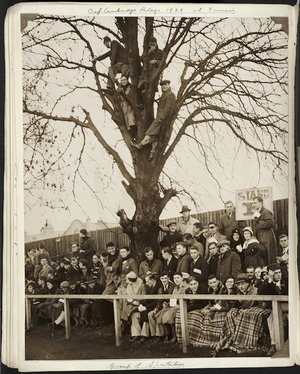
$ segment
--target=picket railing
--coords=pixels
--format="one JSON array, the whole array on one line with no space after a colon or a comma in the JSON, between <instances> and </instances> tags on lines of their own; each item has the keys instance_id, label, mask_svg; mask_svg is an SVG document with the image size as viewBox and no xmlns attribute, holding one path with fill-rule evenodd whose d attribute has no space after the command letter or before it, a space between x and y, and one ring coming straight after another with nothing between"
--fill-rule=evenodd
<instances>
[{"instance_id":1,"label":"picket railing","mask_svg":"<svg viewBox=\"0 0 300 374\"><path fill-rule=\"evenodd\" d=\"M69 301L71 299L87 299L91 300L98 299L112 300L113 304L114 316L115 336L116 346L121 346L121 322L120 315L119 300L124 299L146 300L150 298L160 300L177 298L179 301L179 305L182 335L182 345L183 353L187 353L189 343L187 302L188 299L207 300L239 300L272 301L272 310L274 322L274 327L276 350L278 351L282 350L284 339L284 335L282 313L281 302L288 303L288 296L278 295L220 295L210 294L194 295L190 294L162 295L88 295L71 295L67 294L57 295L25 295L26 317L26 328L31 328L31 306L30 299L64 299L65 325L65 331L67 340L71 337L71 329Z\"/></svg>"}]
</instances>

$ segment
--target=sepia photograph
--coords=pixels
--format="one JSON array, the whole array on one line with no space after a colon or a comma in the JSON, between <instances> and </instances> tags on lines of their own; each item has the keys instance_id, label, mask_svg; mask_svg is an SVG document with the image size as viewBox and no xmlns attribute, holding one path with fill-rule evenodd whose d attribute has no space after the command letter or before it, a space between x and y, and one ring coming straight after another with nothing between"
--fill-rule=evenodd
<instances>
[{"instance_id":1,"label":"sepia photograph","mask_svg":"<svg viewBox=\"0 0 300 374\"><path fill-rule=\"evenodd\" d=\"M89 369L87 362L96 364L98 370L178 369L194 367L203 359L203 367L238 365L239 359L246 365L272 366L291 358L290 279L296 273L293 139L294 127L292 96L294 52L291 48L295 32L291 17L273 7L260 11L242 11L234 5L174 4L139 5L135 4L110 5L93 3L73 12L54 7L52 11L32 7L20 12L22 104L20 153L23 183L23 253L23 306L24 362L34 371L35 360L43 365L71 362L81 362L79 368ZM294 250L289 268L289 241Z\"/></svg>"}]
</instances>

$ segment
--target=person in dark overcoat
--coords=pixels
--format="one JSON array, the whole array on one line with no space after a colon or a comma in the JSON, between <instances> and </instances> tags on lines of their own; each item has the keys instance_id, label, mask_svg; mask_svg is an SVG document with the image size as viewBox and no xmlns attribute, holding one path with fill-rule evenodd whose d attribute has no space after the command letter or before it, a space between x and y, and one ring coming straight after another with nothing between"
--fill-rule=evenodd
<instances>
[{"instance_id":1,"label":"person in dark overcoat","mask_svg":"<svg viewBox=\"0 0 300 374\"><path fill-rule=\"evenodd\" d=\"M277 251L277 247L276 238L273 230L274 226L273 216L272 212L267 209L263 207L263 198L258 196L253 199L254 214L253 217L255 221L254 233L257 239L262 246L266 249L267 253L267 264L274 263L276 262Z\"/></svg>"},{"instance_id":2,"label":"person in dark overcoat","mask_svg":"<svg viewBox=\"0 0 300 374\"><path fill-rule=\"evenodd\" d=\"M176 98L170 87L170 80L164 80L160 83L163 94L160 98L157 111L157 115L146 132L144 137L140 143L136 143L132 142L131 144L138 149L142 148L147 144L151 143L151 150L149 158L149 162L153 159L156 149L158 145L158 140L159 136L162 136L162 130L166 131L166 129L170 122L176 103Z\"/></svg>"},{"instance_id":3,"label":"person in dark overcoat","mask_svg":"<svg viewBox=\"0 0 300 374\"><path fill-rule=\"evenodd\" d=\"M217 270L217 274L218 279L220 279L223 284L228 275L232 275L235 278L241 271L241 261L239 255L230 249L230 241L226 240L222 240L216 245L219 249L220 253L219 258Z\"/></svg>"},{"instance_id":4,"label":"person in dark overcoat","mask_svg":"<svg viewBox=\"0 0 300 374\"><path fill-rule=\"evenodd\" d=\"M139 80L138 87L143 92L145 88L145 86L144 88L145 83L149 83L149 78L154 75L162 60L164 56L164 52L160 49L158 47L157 40L155 37L151 37L149 41L149 47L148 51L141 56L141 59L143 63L143 68L142 73ZM159 81L159 75L156 82L155 83ZM148 65L149 63L149 67L148 69Z\"/></svg>"},{"instance_id":5,"label":"person in dark overcoat","mask_svg":"<svg viewBox=\"0 0 300 374\"><path fill-rule=\"evenodd\" d=\"M84 253L85 259L86 259L88 263L88 267L90 267L91 268L93 264L93 259L92 261L93 256L96 252L96 244L93 238L89 236L88 237L87 231L86 229L82 229L80 230L81 242L81 247L80 252L83 253Z\"/></svg>"},{"instance_id":6,"label":"person in dark overcoat","mask_svg":"<svg viewBox=\"0 0 300 374\"><path fill-rule=\"evenodd\" d=\"M129 76L128 55L128 51L118 41L114 40L112 41L109 36L104 36L103 42L106 47L110 49L107 53L105 53L98 57L93 57L92 61L94 62L103 60L110 56L111 64L108 70L108 74L107 89L112 89L115 84L115 78L116 74L120 73L127 77Z\"/></svg>"},{"instance_id":7,"label":"person in dark overcoat","mask_svg":"<svg viewBox=\"0 0 300 374\"><path fill-rule=\"evenodd\" d=\"M162 259L163 257L162 264L162 273L167 273L170 279L173 279L173 276L176 271L177 267L177 264L178 260L173 256L172 252L172 248L168 247L164 247L162 250Z\"/></svg>"}]
</instances>

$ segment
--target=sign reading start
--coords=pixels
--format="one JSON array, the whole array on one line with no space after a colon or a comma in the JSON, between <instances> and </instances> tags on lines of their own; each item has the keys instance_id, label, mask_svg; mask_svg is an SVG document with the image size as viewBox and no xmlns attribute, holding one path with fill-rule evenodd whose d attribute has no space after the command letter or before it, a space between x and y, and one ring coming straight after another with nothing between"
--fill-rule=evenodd
<instances>
[{"instance_id":1,"label":"sign reading start","mask_svg":"<svg viewBox=\"0 0 300 374\"><path fill-rule=\"evenodd\" d=\"M253 188L238 190L236 190L236 220L249 220L253 219L254 210L253 207L253 199L257 196L263 197L263 206L272 212L273 212L273 194L272 187L267 187L265 188Z\"/></svg>"}]
</instances>

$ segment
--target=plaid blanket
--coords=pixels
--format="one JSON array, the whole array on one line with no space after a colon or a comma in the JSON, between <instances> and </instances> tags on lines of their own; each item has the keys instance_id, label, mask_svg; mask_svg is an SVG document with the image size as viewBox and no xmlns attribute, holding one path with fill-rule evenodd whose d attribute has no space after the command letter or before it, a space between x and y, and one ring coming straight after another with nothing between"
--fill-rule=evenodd
<instances>
[{"instance_id":1,"label":"plaid blanket","mask_svg":"<svg viewBox=\"0 0 300 374\"><path fill-rule=\"evenodd\" d=\"M232 308L227 314L223 327L221 337L219 344L220 349L230 348L238 352L244 349L254 349L258 347L258 340L263 334L263 321L271 315L271 310L259 308L260 307L252 307L248 309L240 309Z\"/></svg>"},{"instance_id":2,"label":"plaid blanket","mask_svg":"<svg viewBox=\"0 0 300 374\"><path fill-rule=\"evenodd\" d=\"M215 346L219 341L223 326L226 318L227 312L219 312L205 313L205 308L200 310L196 310L188 313L188 323L189 337L190 343L194 346ZM181 321L180 314L177 312L175 321L176 335L179 342L182 342Z\"/></svg>"},{"instance_id":3,"label":"plaid blanket","mask_svg":"<svg viewBox=\"0 0 300 374\"><path fill-rule=\"evenodd\" d=\"M190 343L194 346L203 346L218 347L218 349L224 349L229 348L239 353L246 349L254 349L258 347L258 340L263 334L263 322L270 314L272 310L262 309L256 306L249 309L238 309L234 308L227 312L205 313L204 309L192 311L188 313L188 330ZM176 335L179 342L182 342L181 320L179 311L177 312L175 321Z\"/></svg>"}]
</instances>

